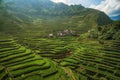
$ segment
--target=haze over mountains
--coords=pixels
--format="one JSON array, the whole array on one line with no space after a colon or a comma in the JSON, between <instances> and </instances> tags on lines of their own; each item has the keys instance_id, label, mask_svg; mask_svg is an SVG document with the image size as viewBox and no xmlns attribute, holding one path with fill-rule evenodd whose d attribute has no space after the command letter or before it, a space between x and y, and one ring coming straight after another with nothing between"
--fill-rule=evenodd
<instances>
[{"instance_id":1,"label":"haze over mountains","mask_svg":"<svg viewBox=\"0 0 120 80\"><path fill-rule=\"evenodd\" d=\"M110 17L114 20L120 20L120 15L116 16Z\"/></svg>"}]
</instances>

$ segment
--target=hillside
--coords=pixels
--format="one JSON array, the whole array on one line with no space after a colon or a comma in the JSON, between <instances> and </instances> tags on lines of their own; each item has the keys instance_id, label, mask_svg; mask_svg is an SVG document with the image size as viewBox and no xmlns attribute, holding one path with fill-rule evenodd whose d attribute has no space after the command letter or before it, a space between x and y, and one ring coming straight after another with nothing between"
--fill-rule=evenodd
<instances>
[{"instance_id":1,"label":"hillside","mask_svg":"<svg viewBox=\"0 0 120 80\"><path fill-rule=\"evenodd\" d=\"M35 0L37 1L31 0L19 0L21 1L15 0L1 0L1 6L0 11L2 12L0 15L0 21L1 23L0 30L3 31L10 33L17 32L14 30L21 30L18 32L29 32L33 33L34 37L36 34L43 35L47 35L44 33L48 32L50 33L54 31L52 30L57 31L67 29L71 29L78 30L79 33L83 33L88 31L89 29L97 27L99 24L100 26L108 24L112 22L108 16L104 13L99 11L87 8L85 8L81 5L73 5L69 6L62 3L53 3L52 1L46 0ZM23 30L25 31L20 31ZM47 30L48 29L50 30Z\"/></svg>"}]
</instances>

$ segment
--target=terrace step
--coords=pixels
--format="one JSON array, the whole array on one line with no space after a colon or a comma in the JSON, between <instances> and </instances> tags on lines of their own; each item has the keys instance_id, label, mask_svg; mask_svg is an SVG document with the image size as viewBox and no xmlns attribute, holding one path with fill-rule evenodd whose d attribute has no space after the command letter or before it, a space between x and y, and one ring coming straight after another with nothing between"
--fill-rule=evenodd
<instances>
[{"instance_id":1,"label":"terrace step","mask_svg":"<svg viewBox=\"0 0 120 80\"><path fill-rule=\"evenodd\" d=\"M32 53L32 51L31 50L19 45L20 44L17 44L13 41L9 42L3 42L1 43L1 48L3 49L0 49L0 65L2 65L6 67L6 69L3 73L1 66L0 68L0 72L2 71L3 74L0 73L0 78L1 78L0 80L9 80L10 78L14 80L29 79L29 77L31 77L35 75L37 75L36 78L39 74L40 76L38 78L41 80L41 77L44 78L45 78L45 80L49 77L53 80L55 80L61 75L64 77L65 76L64 72L60 72L62 71L60 67L59 69L56 64L55 62L55 64L50 60L44 59L36 54ZM51 43L50 46L46 48L46 49L53 51L55 50L53 49L54 50L50 49L47 48L51 47ZM60 47L57 45L52 45L52 47L56 47L56 46ZM7 71L9 74L9 75L5 72ZM61 50L61 48L57 49L60 50ZM4 44L4 47L2 47L3 46ZM1 77L2 76L4 77ZM57 75L57 78L56 77ZM54 79L53 78L54 76Z\"/></svg>"},{"instance_id":2,"label":"terrace step","mask_svg":"<svg viewBox=\"0 0 120 80\"><path fill-rule=\"evenodd\" d=\"M21 58L20 56L20 58L16 58L6 62L2 63L2 65L10 66L13 65L11 66L25 62L29 62L29 60L32 61L34 57L34 55L28 55L30 56L25 56Z\"/></svg>"},{"instance_id":3,"label":"terrace step","mask_svg":"<svg viewBox=\"0 0 120 80\"><path fill-rule=\"evenodd\" d=\"M15 51L17 52L7 53L1 54L0 57L1 59L5 57L7 57L11 55L13 55L17 53L17 54L24 53L26 51L24 50L17 51L19 50Z\"/></svg>"},{"instance_id":4,"label":"terrace step","mask_svg":"<svg viewBox=\"0 0 120 80\"><path fill-rule=\"evenodd\" d=\"M8 61L15 58L22 57L26 55L27 55L31 54L31 50L28 49L28 50L25 51L27 52L18 54L13 55L0 59L0 63L5 62L3 61Z\"/></svg>"}]
</instances>

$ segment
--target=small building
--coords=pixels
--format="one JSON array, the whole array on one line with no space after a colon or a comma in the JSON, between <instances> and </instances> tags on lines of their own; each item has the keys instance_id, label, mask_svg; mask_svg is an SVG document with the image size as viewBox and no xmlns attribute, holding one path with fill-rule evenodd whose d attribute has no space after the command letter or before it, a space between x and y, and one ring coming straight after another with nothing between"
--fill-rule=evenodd
<instances>
[{"instance_id":1,"label":"small building","mask_svg":"<svg viewBox=\"0 0 120 80\"><path fill-rule=\"evenodd\" d=\"M50 38L53 38L54 37L53 33L51 33L47 36Z\"/></svg>"}]
</instances>

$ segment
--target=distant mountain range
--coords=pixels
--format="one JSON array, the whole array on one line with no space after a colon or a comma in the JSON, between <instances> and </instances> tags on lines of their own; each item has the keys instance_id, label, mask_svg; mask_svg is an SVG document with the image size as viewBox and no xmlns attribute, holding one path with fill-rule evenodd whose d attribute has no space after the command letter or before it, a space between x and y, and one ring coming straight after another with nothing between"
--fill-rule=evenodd
<instances>
[{"instance_id":1,"label":"distant mountain range","mask_svg":"<svg viewBox=\"0 0 120 80\"><path fill-rule=\"evenodd\" d=\"M46 33L44 32L49 32L66 29L71 29L78 30L78 32L83 33L83 32L87 32L89 29L94 28L98 26L106 25L112 23L112 20L103 12L96 10L88 8L86 8L80 5L73 5L69 6L62 3L55 3L49 0L1 0L0 3L0 31L12 32L12 34L15 30L15 32L19 32L20 28L22 29L20 30L31 31L29 30L34 31L34 29L36 33L41 34ZM39 33L40 32L42 33Z\"/></svg>"},{"instance_id":2,"label":"distant mountain range","mask_svg":"<svg viewBox=\"0 0 120 80\"><path fill-rule=\"evenodd\" d=\"M110 18L113 20L120 20L120 15L116 16Z\"/></svg>"}]
</instances>

